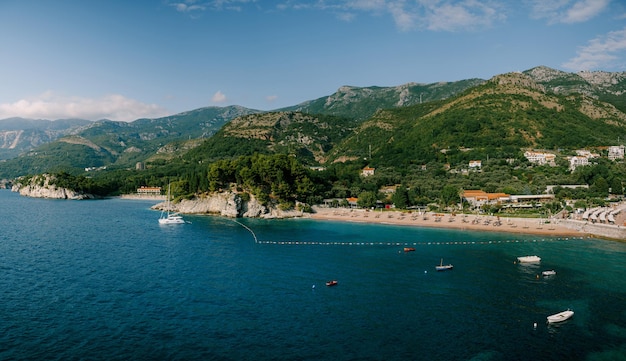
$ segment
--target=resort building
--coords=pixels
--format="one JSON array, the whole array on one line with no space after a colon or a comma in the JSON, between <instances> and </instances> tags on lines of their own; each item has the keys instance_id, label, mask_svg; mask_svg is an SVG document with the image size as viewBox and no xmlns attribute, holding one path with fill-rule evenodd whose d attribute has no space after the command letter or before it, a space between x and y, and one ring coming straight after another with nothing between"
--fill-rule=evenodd
<instances>
[{"instance_id":1,"label":"resort building","mask_svg":"<svg viewBox=\"0 0 626 361\"><path fill-rule=\"evenodd\" d=\"M504 208L528 208L540 206L544 202L553 200L556 197L552 194L530 195L511 195L503 193L488 193L481 190L465 190L462 195L463 199L476 208L480 207L485 204L502 204Z\"/></svg>"},{"instance_id":2,"label":"resort building","mask_svg":"<svg viewBox=\"0 0 626 361\"><path fill-rule=\"evenodd\" d=\"M141 187L137 189L137 194L144 195L161 195L161 187L151 187L141 186Z\"/></svg>"},{"instance_id":3,"label":"resort building","mask_svg":"<svg viewBox=\"0 0 626 361\"><path fill-rule=\"evenodd\" d=\"M504 193L488 193L481 190L463 190L462 198L474 207L479 207L485 204L496 204L501 202L505 202L509 200L509 195Z\"/></svg>"},{"instance_id":4,"label":"resort building","mask_svg":"<svg viewBox=\"0 0 626 361\"><path fill-rule=\"evenodd\" d=\"M351 208L356 208L358 205L358 198L356 197L349 197L351 198L346 198L346 199L348 203Z\"/></svg>"}]
</instances>

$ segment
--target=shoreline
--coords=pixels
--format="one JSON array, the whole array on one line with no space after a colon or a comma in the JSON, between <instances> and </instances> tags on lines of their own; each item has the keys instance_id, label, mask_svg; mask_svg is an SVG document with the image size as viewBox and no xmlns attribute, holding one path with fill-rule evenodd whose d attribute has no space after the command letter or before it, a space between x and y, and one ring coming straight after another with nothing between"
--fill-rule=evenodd
<instances>
[{"instance_id":1,"label":"shoreline","mask_svg":"<svg viewBox=\"0 0 626 361\"><path fill-rule=\"evenodd\" d=\"M315 207L315 213L309 214L311 219L361 223L371 223L420 227L489 232L497 232L518 234L571 237L587 237L588 233L575 230L559 224L557 220L552 219L546 220L523 218L460 214L456 215L432 212L420 213L410 213L398 211L372 211L360 209L325 208Z\"/></svg>"}]
</instances>

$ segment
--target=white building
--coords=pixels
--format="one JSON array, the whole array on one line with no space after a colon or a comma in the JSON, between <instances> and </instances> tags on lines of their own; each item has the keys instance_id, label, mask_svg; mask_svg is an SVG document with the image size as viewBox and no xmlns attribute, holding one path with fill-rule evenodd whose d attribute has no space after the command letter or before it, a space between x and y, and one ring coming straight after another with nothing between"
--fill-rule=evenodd
<instances>
[{"instance_id":1,"label":"white building","mask_svg":"<svg viewBox=\"0 0 626 361\"><path fill-rule=\"evenodd\" d=\"M574 156L570 158L569 159L570 165L569 170L574 171L577 167L581 166L585 166L589 164L589 160L587 157L579 156Z\"/></svg>"},{"instance_id":2,"label":"white building","mask_svg":"<svg viewBox=\"0 0 626 361\"><path fill-rule=\"evenodd\" d=\"M624 145L619 145L621 146L609 146L608 149L608 159L613 160L620 159L624 159L625 149Z\"/></svg>"},{"instance_id":3,"label":"white building","mask_svg":"<svg viewBox=\"0 0 626 361\"><path fill-rule=\"evenodd\" d=\"M470 169L471 168L476 168L480 169L482 165L482 164L481 160L470 160L468 165Z\"/></svg>"},{"instance_id":4,"label":"white building","mask_svg":"<svg viewBox=\"0 0 626 361\"><path fill-rule=\"evenodd\" d=\"M549 164L554 166L555 162L556 155L551 153L545 153L529 151L525 151L524 155L528 160L529 162L541 165Z\"/></svg>"},{"instance_id":5,"label":"white building","mask_svg":"<svg viewBox=\"0 0 626 361\"><path fill-rule=\"evenodd\" d=\"M588 159L601 157L600 156L600 155L596 153L592 153L591 151L582 149L580 150L576 150L576 152L577 156L584 157L588 158Z\"/></svg>"}]
</instances>

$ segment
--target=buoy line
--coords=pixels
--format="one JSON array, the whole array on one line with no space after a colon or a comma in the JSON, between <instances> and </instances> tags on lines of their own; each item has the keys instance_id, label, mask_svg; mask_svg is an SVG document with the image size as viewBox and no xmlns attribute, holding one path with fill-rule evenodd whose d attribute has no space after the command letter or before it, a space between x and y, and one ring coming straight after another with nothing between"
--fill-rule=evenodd
<instances>
[{"instance_id":1,"label":"buoy line","mask_svg":"<svg viewBox=\"0 0 626 361\"><path fill-rule=\"evenodd\" d=\"M287 240L283 241L267 240L257 240L255 235L255 243L264 244L287 245L319 245L360 246L424 246L447 245L482 245L493 244L516 243L550 242L553 241L564 241L578 239L583 239L583 237L553 238L544 239L522 240L501 240L479 241L455 241L433 242L352 242L348 241L342 242L302 241L297 241Z\"/></svg>"},{"instance_id":2,"label":"buoy line","mask_svg":"<svg viewBox=\"0 0 626 361\"><path fill-rule=\"evenodd\" d=\"M240 225L246 229L253 235L255 243L259 243L259 242L255 234L250 228L243 224L238 221L231 219L234 222Z\"/></svg>"},{"instance_id":3,"label":"buoy line","mask_svg":"<svg viewBox=\"0 0 626 361\"><path fill-rule=\"evenodd\" d=\"M583 239L584 237L549 238L544 239L512 240L500 240L478 241L454 241L432 242L362 242L340 241L331 242L313 241L298 241L288 240L284 241L266 240L259 240L253 230L247 226L236 220L230 219L234 222L240 225L249 231L253 236L255 243L260 244L289 245L323 245L328 246L332 245L345 246L424 246L447 245L484 245L493 244L516 243L550 242L553 241L565 241L577 239Z\"/></svg>"}]
</instances>

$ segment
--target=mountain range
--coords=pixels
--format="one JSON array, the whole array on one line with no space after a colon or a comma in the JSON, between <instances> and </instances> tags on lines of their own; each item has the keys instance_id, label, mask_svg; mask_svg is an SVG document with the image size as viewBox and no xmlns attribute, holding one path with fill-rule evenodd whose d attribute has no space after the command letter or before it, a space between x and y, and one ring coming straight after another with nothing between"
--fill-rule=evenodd
<instances>
[{"instance_id":1,"label":"mountain range","mask_svg":"<svg viewBox=\"0 0 626 361\"><path fill-rule=\"evenodd\" d=\"M592 72L569 73L541 66L526 71L498 75L489 80L475 79L427 84L410 83L394 87L340 87L335 94L268 112L237 106L202 108L157 119L139 119L132 122L119 122L107 120L91 121L75 119L49 121L14 118L0 120L0 177L11 178L21 175L60 170L81 171L87 167L129 168L140 162L155 164L172 159L203 161L254 153L288 152L310 165L364 158L376 164L419 164L445 156L463 154L462 158L480 155L487 150L512 153L523 147L544 148L596 147L616 143L626 138L626 73Z\"/></svg>"}]
</instances>

